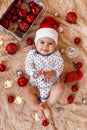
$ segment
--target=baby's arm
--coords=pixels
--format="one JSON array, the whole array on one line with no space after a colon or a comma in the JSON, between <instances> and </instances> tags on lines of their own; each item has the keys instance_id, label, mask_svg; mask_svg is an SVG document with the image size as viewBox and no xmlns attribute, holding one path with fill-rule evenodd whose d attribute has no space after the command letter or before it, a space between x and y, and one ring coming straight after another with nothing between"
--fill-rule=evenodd
<instances>
[{"instance_id":1,"label":"baby's arm","mask_svg":"<svg viewBox=\"0 0 87 130\"><path fill-rule=\"evenodd\" d=\"M31 50L27 55L26 57L25 64L25 69L28 75L33 76L35 75L33 74L37 71L36 70L34 63L34 58L35 50Z\"/></svg>"}]
</instances>

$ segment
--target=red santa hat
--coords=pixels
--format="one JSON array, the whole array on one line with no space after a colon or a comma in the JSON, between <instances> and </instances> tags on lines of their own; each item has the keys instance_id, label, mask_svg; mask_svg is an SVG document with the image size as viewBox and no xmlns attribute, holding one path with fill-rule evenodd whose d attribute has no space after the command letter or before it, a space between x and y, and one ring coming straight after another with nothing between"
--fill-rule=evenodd
<instances>
[{"instance_id":1,"label":"red santa hat","mask_svg":"<svg viewBox=\"0 0 87 130\"><path fill-rule=\"evenodd\" d=\"M55 28L58 28L59 24L58 22L53 19L53 17L49 16L45 18L41 23L39 28L36 32L35 39L35 45L39 39L45 37L52 38L55 42L56 46L58 43L58 32L56 31L57 29Z\"/></svg>"}]
</instances>

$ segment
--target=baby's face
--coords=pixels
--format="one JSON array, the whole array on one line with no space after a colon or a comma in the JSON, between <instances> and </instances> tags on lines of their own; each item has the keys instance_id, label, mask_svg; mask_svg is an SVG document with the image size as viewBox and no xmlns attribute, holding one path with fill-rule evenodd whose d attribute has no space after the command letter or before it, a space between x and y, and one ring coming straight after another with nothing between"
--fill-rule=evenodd
<instances>
[{"instance_id":1,"label":"baby's face","mask_svg":"<svg viewBox=\"0 0 87 130\"><path fill-rule=\"evenodd\" d=\"M45 38L41 38L37 41L36 46L37 51L43 55L48 55L54 52L56 48L56 44L54 40L50 38L44 37Z\"/></svg>"}]
</instances>

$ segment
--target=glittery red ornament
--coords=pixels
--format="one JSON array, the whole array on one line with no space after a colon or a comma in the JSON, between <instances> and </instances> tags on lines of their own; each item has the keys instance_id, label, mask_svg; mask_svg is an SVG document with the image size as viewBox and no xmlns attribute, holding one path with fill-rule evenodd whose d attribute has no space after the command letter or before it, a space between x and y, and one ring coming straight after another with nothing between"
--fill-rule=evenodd
<instances>
[{"instance_id":1,"label":"glittery red ornament","mask_svg":"<svg viewBox=\"0 0 87 130\"><path fill-rule=\"evenodd\" d=\"M8 43L6 46L6 51L10 54L15 54L16 53L18 49L16 44L14 43Z\"/></svg>"},{"instance_id":2,"label":"glittery red ornament","mask_svg":"<svg viewBox=\"0 0 87 130\"><path fill-rule=\"evenodd\" d=\"M30 6L28 7L35 8L33 7L37 4L33 1L30 1L28 5Z\"/></svg>"},{"instance_id":3,"label":"glittery red ornament","mask_svg":"<svg viewBox=\"0 0 87 130\"><path fill-rule=\"evenodd\" d=\"M71 71L67 73L66 73L64 82L67 83L72 83L82 79L83 77L83 73L79 70L75 70L77 71Z\"/></svg>"},{"instance_id":4,"label":"glittery red ornament","mask_svg":"<svg viewBox=\"0 0 87 130\"><path fill-rule=\"evenodd\" d=\"M78 90L78 86L77 85L73 85L71 89L72 89L73 92L77 92Z\"/></svg>"},{"instance_id":5,"label":"glittery red ornament","mask_svg":"<svg viewBox=\"0 0 87 130\"><path fill-rule=\"evenodd\" d=\"M69 95L67 99L67 100L69 104L73 103L74 99L74 96L73 95Z\"/></svg>"},{"instance_id":6,"label":"glittery red ornament","mask_svg":"<svg viewBox=\"0 0 87 130\"><path fill-rule=\"evenodd\" d=\"M32 7L32 12L34 15L38 15L39 14L41 10L39 6L35 5L33 9Z\"/></svg>"},{"instance_id":7,"label":"glittery red ornament","mask_svg":"<svg viewBox=\"0 0 87 130\"><path fill-rule=\"evenodd\" d=\"M4 19L0 21L0 23L4 28L8 29L9 25L9 20L8 19Z\"/></svg>"},{"instance_id":8,"label":"glittery red ornament","mask_svg":"<svg viewBox=\"0 0 87 130\"><path fill-rule=\"evenodd\" d=\"M77 71L76 72L77 80L81 80L83 77L83 73L79 70Z\"/></svg>"},{"instance_id":9,"label":"glittery red ornament","mask_svg":"<svg viewBox=\"0 0 87 130\"><path fill-rule=\"evenodd\" d=\"M76 44L79 44L81 42L81 38L80 37L76 37L74 40L75 45Z\"/></svg>"},{"instance_id":10,"label":"glittery red ornament","mask_svg":"<svg viewBox=\"0 0 87 130\"><path fill-rule=\"evenodd\" d=\"M6 67L3 63L0 63L0 72L1 72L5 71Z\"/></svg>"},{"instance_id":11,"label":"glittery red ornament","mask_svg":"<svg viewBox=\"0 0 87 130\"><path fill-rule=\"evenodd\" d=\"M48 126L49 124L50 123L46 120L48 119L42 121L42 123L43 126Z\"/></svg>"},{"instance_id":12,"label":"glittery red ornament","mask_svg":"<svg viewBox=\"0 0 87 130\"><path fill-rule=\"evenodd\" d=\"M23 32L26 32L28 29L29 28L29 24L28 23L24 21L20 21L18 24L18 29Z\"/></svg>"},{"instance_id":13,"label":"glittery red ornament","mask_svg":"<svg viewBox=\"0 0 87 130\"><path fill-rule=\"evenodd\" d=\"M9 103L13 103L15 99L15 96L11 95L7 97L9 98L7 99Z\"/></svg>"},{"instance_id":14,"label":"glittery red ornament","mask_svg":"<svg viewBox=\"0 0 87 130\"><path fill-rule=\"evenodd\" d=\"M20 8L19 13L20 18L25 18L27 15L27 10L25 9L21 9Z\"/></svg>"},{"instance_id":15,"label":"glittery red ornament","mask_svg":"<svg viewBox=\"0 0 87 130\"><path fill-rule=\"evenodd\" d=\"M68 13L67 13L66 17L66 21L71 24L75 24L77 19L77 16L75 12L70 12Z\"/></svg>"},{"instance_id":16,"label":"glittery red ornament","mask_svg":"<svg viewBox=\"0 0 87 130\"><path fill-rule=\"evenodd\" d=\"M29 23L33 23L35 19L35 18L34 14L30 14L26 16L26 21Z\"/></svg>"},{"instance_id":17,"label":"glittery red ornament","mask_svg":"<svg viewBox=\"0 0 87 130\"><path fill-rule=\"evenodd\" d=\"M28 79L24 77L20 77L19 79L18 77L18 83L20 87L23 87L27 85L28 81Z\"/></svg>"},{"instance_id":18,"label":"glittery red ornament","mask_svg":"<svg viewBox=\"0 0 87 130\"><path fill-rule=\"evenodd\" d=\"M33 40L30 38L29 37L26 41L27 45L32 45L33 44Z\"/></svg>"}]
</instances>

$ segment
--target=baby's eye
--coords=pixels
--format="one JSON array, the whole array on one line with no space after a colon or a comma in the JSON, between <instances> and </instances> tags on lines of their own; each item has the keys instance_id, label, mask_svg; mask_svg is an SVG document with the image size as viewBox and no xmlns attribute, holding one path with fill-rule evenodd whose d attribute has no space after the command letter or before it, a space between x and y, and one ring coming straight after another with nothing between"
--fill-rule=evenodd
<instances>
[{"instance_id":1,"label":"baby's eye","mask_svg":"<svg viewBox=\"0 0 87 130\"><path fill-rule=\"evenodd\" d=\"M49 45L52 45L54 43L49 43Z\"/></svg>"},{"instance_id":2,"label":"baby's eye","mask_svg":"<svg viewBox=\"0 0 87 130\"><path fill-rule=\"evenodd\" d=\"M41 41L42 44L45 44L43 43L45 42Z\"/></svg>"}]
</instances>

